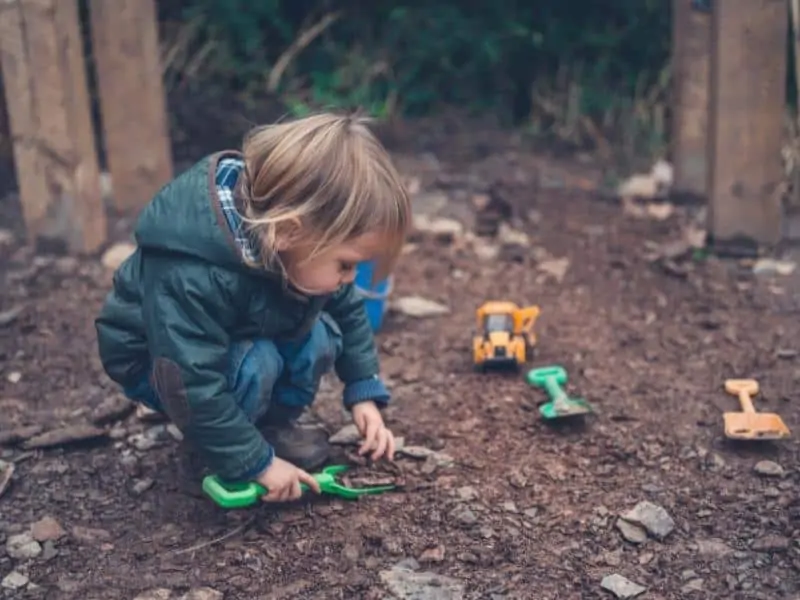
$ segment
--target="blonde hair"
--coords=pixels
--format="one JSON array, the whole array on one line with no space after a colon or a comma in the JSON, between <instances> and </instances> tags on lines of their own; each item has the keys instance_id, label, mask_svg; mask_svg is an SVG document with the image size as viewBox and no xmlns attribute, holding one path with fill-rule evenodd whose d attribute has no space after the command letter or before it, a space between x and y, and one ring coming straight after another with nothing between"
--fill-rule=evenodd
<instances>
[{"instance_id":1,"label":"blonde hair","mask_svg":"<svg viewBox=\"0 0 800 600\"><path fill-rule=\"evenodd\" d=\"M367 127L367 119L358 115L342 116L329 113L322 113L295 120L254 128L245 138L243 149L245 167L238 191L243 201L243 217L251 232L258 238L262 265L285 272L276 247L279 231L284 226L297 226L306 237L301 241L314 244L308 260L330 248L347 242L363 234L378 232L383 234L381 255L377 257L374 282L387 277L392 271L400 254L411 219L410 201L406 190L386 150Z\"/></svg>"}]
</instances>

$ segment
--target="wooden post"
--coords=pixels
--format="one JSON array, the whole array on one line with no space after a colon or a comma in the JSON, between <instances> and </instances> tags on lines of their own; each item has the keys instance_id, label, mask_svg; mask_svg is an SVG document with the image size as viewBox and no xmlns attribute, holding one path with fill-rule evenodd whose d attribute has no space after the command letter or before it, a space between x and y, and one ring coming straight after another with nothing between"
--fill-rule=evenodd
<instances>
[{"instance_id":1,"label":"wooden post","mask_svg":"<svg viewBox=\"0 0 800 600\"><path fill-rule=\"evenodd\" d=\"M713 0L709 150L710 234L715 244L739 240L769 245L777 243L781 237L781 184L784 176L781 157L782 131L785 108L787 21L787 4L785 0Z\"/></svg>"},{"instance_id":2,"label":"wooden post","mask_svg":"<svg viewBox=\"0 0 800 600\"><path fill-rule=\"evenodd\" d=\"M76 0L4 0L0 5L0 55L13 149L23 215L29 239L33 242L43 242L57 246L58 250L91 253L99 249L106 240L107 232L106 218L100 190L99 172L93 134Z\"/></svg>"},{"instance_id":3,"label":"wooden post","mask_svg":"<svg viewBox=\"0 0 800 600\"><path fill-rule=\"evenodd\" d=\"M707 163L709 91L709 69L711 46L711 15L708 6L697 0L672 0L673 25L672 32L672 71L673 113L671 137L671 158L674 168L675 179L673 193L706 201L708 197L707 186Z\"/></svg>"},{"instance_id":4,"label":"wooden post","mask_svg":"<svg viewBox=\"0 0 800 600\"><path fill-rule=\"evenodd\" d=\"M105 150L112 182L114 204L119 211L126 213L135 212L151 199L153 194L172 177L173 170L166 112L166 106L160 61L155 0L90 0L93 55L97 74Z\"/></svg>"}]
</instances>

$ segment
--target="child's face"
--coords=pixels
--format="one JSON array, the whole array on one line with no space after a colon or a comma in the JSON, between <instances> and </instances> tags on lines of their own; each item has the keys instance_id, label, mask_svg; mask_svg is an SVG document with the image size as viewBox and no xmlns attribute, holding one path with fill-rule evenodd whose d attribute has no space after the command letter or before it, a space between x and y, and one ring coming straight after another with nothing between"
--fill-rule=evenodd
<instances>
[{"instance_id":1,"label":"child's face","mask_svg":"<svg viewBox=\"0 0 800 600\"><path fill-rule=\"evenodd\" d=\"M283 257L289 279L293 286L303 293L310 295L320 295L334 292L343 285L350 283L354 280L356 267L359 262L370 260L380 251L380 235L369 233L327 250L308 261L303 260L309 250L308 248L296 248L284 253Z\"/></svg>"}]
</instances>

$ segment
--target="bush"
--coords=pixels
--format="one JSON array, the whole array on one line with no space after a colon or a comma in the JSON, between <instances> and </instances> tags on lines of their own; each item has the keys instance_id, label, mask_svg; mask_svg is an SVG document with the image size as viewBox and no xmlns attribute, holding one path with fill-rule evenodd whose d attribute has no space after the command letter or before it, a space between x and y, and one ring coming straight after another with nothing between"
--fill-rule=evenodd
<instances>
[{"instance_id":1,"label":"bush","mask_svg":"<svg viewBox=\"0 0 800 600\"><path fill-rule=\"evenodd\" d=\"M611 125L619 114L631 114L636 98L645 97L647 90L663 88L670 43L670 3L664 0L498 0L374 2L311 0L174 0L162 6L165 18L176 17L191 25L193 36L185 63L195 57L194 71L202 72L202 79L248 93L265 91L270 74L285 53L311 27L329 15L329 25L315 37L297 46L276 90L296 114L318 106L363 107L379 117L390 114L419 115L451 105L492 112L509 122L524 122L540 128L571 127L569 119L587 115L601 124Z\"/></svg>"}]
</instances>

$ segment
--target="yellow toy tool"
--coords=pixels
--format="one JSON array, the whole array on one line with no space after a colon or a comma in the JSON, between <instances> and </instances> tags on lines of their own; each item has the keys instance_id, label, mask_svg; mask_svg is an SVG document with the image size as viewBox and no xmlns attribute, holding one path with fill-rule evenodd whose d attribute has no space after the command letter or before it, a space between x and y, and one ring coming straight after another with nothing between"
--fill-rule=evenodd
<instances>
[{"instance_id":1,"label":"yellow toy tool","mask_svg":"<svg viewBox=\"0 0 800 600\"><path fill-rule=\"evenodd\" d=\"M476 310L478 332L473 341L473 359L476 369L483 370L490 366L512 367L518 368L527 361L536 343L536 337L532 329L541 311L537 305L522 308L511 302L503 301L491 301L485 303Z\"/></svg>"}]
</instances>

